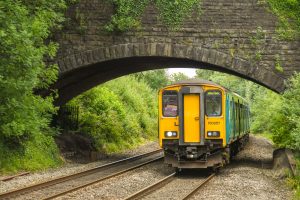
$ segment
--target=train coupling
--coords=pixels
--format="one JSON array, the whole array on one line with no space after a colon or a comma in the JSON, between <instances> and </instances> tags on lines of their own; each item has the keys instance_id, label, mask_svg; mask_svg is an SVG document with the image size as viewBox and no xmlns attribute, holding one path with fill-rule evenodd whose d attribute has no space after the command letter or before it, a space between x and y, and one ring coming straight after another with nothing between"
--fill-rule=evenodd
<instances>
[{"instance_id":1,"label":"train coupling","mask_svg":"<svg viewBox=\"0 0 300 200\"><path fill-rule=\"evenodd\" d=\"M198 154L197 147L187 147L186 150L186 155L187 159L197 159L198 158Z\"/></svg>"}]
</instances>

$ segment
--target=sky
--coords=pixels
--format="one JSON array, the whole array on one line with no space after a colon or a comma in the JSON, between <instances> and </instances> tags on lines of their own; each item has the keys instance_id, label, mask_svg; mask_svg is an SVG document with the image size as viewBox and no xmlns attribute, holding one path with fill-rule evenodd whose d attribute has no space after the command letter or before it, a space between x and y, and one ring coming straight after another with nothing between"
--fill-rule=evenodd
<instances>
[{"instance_id":1,"label":"sky","mask_svg":"<svg viewBox=\"0 0 300 200\"><path fill-rule=\"evenodd\" d=\"M169 75L170 74L181 72L185 74L191 78L193 78L196 74L196 69L190 68L169 68L168 71Z\"/></svg>"}]
</instances>

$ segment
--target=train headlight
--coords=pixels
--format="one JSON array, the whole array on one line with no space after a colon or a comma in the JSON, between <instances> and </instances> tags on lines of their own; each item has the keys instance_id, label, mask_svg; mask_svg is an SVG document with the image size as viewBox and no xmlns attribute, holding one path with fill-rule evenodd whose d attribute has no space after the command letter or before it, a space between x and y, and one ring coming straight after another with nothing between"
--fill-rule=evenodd
<instances>
[{"instance_id":1,"label":"train headlight","mask_svg":"<svg viewBox=\"0 0 300 200\"><path fill-rule=\"evenodd\" d=\"M208 131L207 134L208 137L220 137L220 131Z\"/></svg>"},{"instance_id":2,"label":"train headlight","mask_svg":"<svg viewBox=\"0 0 300 200\"><path fill-rule=\"evenodd\" d=\"M165 131L165 137L177 137L177 132L175 131Z\"/></svg>"}]
</instances>

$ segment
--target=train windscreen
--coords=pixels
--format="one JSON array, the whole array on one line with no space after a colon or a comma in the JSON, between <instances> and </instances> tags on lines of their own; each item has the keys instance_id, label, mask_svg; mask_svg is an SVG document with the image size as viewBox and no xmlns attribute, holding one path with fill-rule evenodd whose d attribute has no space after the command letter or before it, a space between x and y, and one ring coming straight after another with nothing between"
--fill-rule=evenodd
<instances>
[{"instance_id":1,"label":"train windscreen","mask_svg":"<svg viewBox=\"0 0 300 200\"><path fill-rule=\"evenodd\" d=\"M167 90L163 92L163 97L162 101L163 105L163 116L166 117L176 117L178 114L178 95L177 91L169 90Z\"/></svg>"},{"instance_id":2,"label":"train windscreen","mask_svg":"<svg viewBox=\"0 0 300 200\"><path fill-rule=\"evenodd\" d=\"M207 117L208 116L221 116L222 112L222 99L221 92L219 91L207 91L206 94L205 99L205 103L206 107L205 108Z\"/></svg>"}]
</instances>

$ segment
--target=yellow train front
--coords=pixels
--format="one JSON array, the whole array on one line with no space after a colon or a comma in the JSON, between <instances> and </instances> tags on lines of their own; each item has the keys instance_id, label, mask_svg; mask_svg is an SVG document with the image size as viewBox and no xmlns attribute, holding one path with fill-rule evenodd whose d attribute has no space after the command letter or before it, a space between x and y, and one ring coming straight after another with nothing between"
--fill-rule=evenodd
<instances>
[{"instance_id":1,"label":"yellow train front","mask_svg":"<svg viewBox=\"0 0 300 200\"><path fill-rule=\"evenodd\" d=\"M159 91L159 138L160 146L164 149L165 159L165 163L169 164L176 168L217 168L229 162L231 157L237 153L244 144L248 141L250 129L249 122L249 108L247 102L240 96L219 85L209 81L199 80L187 80L171 85L164 88Z\"/></svg>"}]
</instances>

